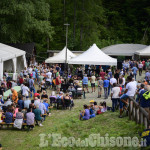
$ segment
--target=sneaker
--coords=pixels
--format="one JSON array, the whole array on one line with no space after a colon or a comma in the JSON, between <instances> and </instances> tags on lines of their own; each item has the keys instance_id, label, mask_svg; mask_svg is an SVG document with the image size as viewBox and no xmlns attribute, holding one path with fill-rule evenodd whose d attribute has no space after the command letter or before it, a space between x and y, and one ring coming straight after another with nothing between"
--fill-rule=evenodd
<instances>
[{"instance_id":1,"label":"sneaker","mask_svg":"<svg viewBox=\"0 0 150 150\"><path fill-rule=\"evenodd\" d=\"M40 124L38 125L41 127L44 125Z\"/></svg>"},{"instance_id":2,"label":"sneaker","mask_svg":"<svg viewBox=\"0 0 150 150\"><path fill-rule=\"evenodd\" d=\"M121 116L120 114L119 118L123 118L122 114Z\"/></svg>"}]
</instances>

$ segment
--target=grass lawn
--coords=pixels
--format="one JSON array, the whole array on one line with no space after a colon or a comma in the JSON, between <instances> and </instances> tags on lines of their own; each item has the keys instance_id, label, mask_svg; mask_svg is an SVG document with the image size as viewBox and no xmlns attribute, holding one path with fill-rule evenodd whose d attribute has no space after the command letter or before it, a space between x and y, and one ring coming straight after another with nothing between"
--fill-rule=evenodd
<instances>
[{"instance_id":1,"label":"grass lawn","mask_svg":"<svg viewBox=\"0 0 150 150\"><path fill-rule=\"evenodd\" d=\"M101 114L87 121L80 121L78 118L79 114L79 110L83 110L82 109L83 104L89 104L88 100L84 100L80 99L82 100L75 100L75 106L71 111L69 110L52 110L52 113L51 117L47 117L45 122L43 123L44 127L40 127L36 126L34 130L29 132L25 131L20 131L15 129L11 129L7 130L7 129L0 130L0 142L3 146L4 150L19 150L23 149L25 150L52 149L56 149L54 150L61 149L93 149L92 147L84 147L80 148L74 146L73 148L69 147L51 147L52 141L50 137L50 139L46 136L45 140L49 140L48 141L49 146L43 148L39 147L40 141L40 134L45 134L47 135L53 133L58 133L62 135L62 136L71 137L75 137L76 141L79 137L82 140L89 137L90 134L100 134L100 136L105 136L106 132L107 133L112 137L112 136L116 137L120 136L123 137L127 136L126 137L130 136L131 137L138 136L138 132L143 130L142 129L142 128L134 123L134 122L128 120L128 116L122 119L118 118L118 112L113 113L111 112L107 112L103 114ZM119 147L121 148L113 147L114 148L108 147L109 148L103 147L94 147L94 149L114 149L114 150L119 149L139 149L137 148L127 148Z\"/></svg>"}]
</instances>

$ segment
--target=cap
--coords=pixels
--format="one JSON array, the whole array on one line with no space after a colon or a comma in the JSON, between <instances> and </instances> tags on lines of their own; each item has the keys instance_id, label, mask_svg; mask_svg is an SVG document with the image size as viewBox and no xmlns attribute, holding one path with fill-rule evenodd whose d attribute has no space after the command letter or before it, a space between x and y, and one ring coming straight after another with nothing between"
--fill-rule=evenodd
<instances>
[{"instance_id":1,"label":"cap","mask_svg":"<svg viewBox=\"0 0 150 150\"><path fill-rule=\"evenodd\" d=\"M94 100L90 100L90 103L94 103Z\"/></svg>"}]
</instances>

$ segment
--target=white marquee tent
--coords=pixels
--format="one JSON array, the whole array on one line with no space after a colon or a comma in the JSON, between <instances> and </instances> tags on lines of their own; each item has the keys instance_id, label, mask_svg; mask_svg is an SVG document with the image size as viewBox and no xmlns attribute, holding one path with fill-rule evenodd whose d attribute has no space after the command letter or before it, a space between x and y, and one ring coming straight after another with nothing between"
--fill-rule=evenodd
<instances>
[{"instance_id":1,"label":"white marquee tent","mask_svg":"<svg viewBox=\"0 0 150 150\"><path fill-rule=\"evenodd\" d=\"M92 44L94 45L92 46L86 51L80 55L74 58L69 61L69 64L83 64L98 65L110 65L114 66L112 65L116 66L117 64L117 59L111 57L106 54L99 49L96 44Z\"/></svg>"},{"instance_id":2,"label":"white marquee tent","mask_svg":"<svg viewBox=\"0 0 150 150\"><path fill-rule=\"evenodd\" d=\"M135 52L135 54L136 54L140 56L150 56L150 46L147 46L147 47L141 50Z\"/></svg>"},{"instance_id":3,"label":"white marquee tent","mask_svg":"<svg viewBox=\"0 0 150 150\"><path fill-rule=\"evenodd\" d=\"M3 75L4 70L11 71L15 74L13 75L15 76L17 71L19 71L25 67L27 67L25 53L26 55L26 52L10 46L0 43L0 78L2 81ZM16 77L12 77L14 78Z\"/></svg>"},{"instance_id":4,"label":"white marquee tent","mask_svg":"<svg viewBox=\"0 0 150 150\"><path fill-rule=\"evenodd\" d=\"M46 62L44 63L65 63L66 57L66 47L63 47L65 48L56 55L52 57L50 57L44 61ZM68 48L67 51L67 62L72 58L76 57L76 55L72 53Z\"/></svg>"}]
</instances>

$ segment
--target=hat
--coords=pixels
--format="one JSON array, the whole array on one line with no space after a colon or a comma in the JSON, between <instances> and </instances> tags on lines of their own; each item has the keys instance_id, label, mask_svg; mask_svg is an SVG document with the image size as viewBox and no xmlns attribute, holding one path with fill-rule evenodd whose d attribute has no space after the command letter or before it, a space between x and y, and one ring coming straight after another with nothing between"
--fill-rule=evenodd
<instances>
[{"instance_id":1,"label":"hat","mask_svg":"<svg viewBox=\"0 0 150 150\"><path fill-rule=\"evenodd\" d=\"M59 94L63 94L62 90L61 92L60 90Z\"/></svg>"},{"instance_id":2,"label":"hat","mask_svg":"<svg viewBox=\"0 0 150 150\"><path fill-rule=\"evenodd\" d=\"M90 100L90 103L94 103L94 100Z\"/></svg>"},{"instance_id":3,"label":"hat","mask_svg":"<svg viewBox=\"0 0 150 150\"><path fill-rule=\"evenodd\" d=\"M0 95L1 98L3 96L1 95Z\"/></svg>"}]
</instances>

